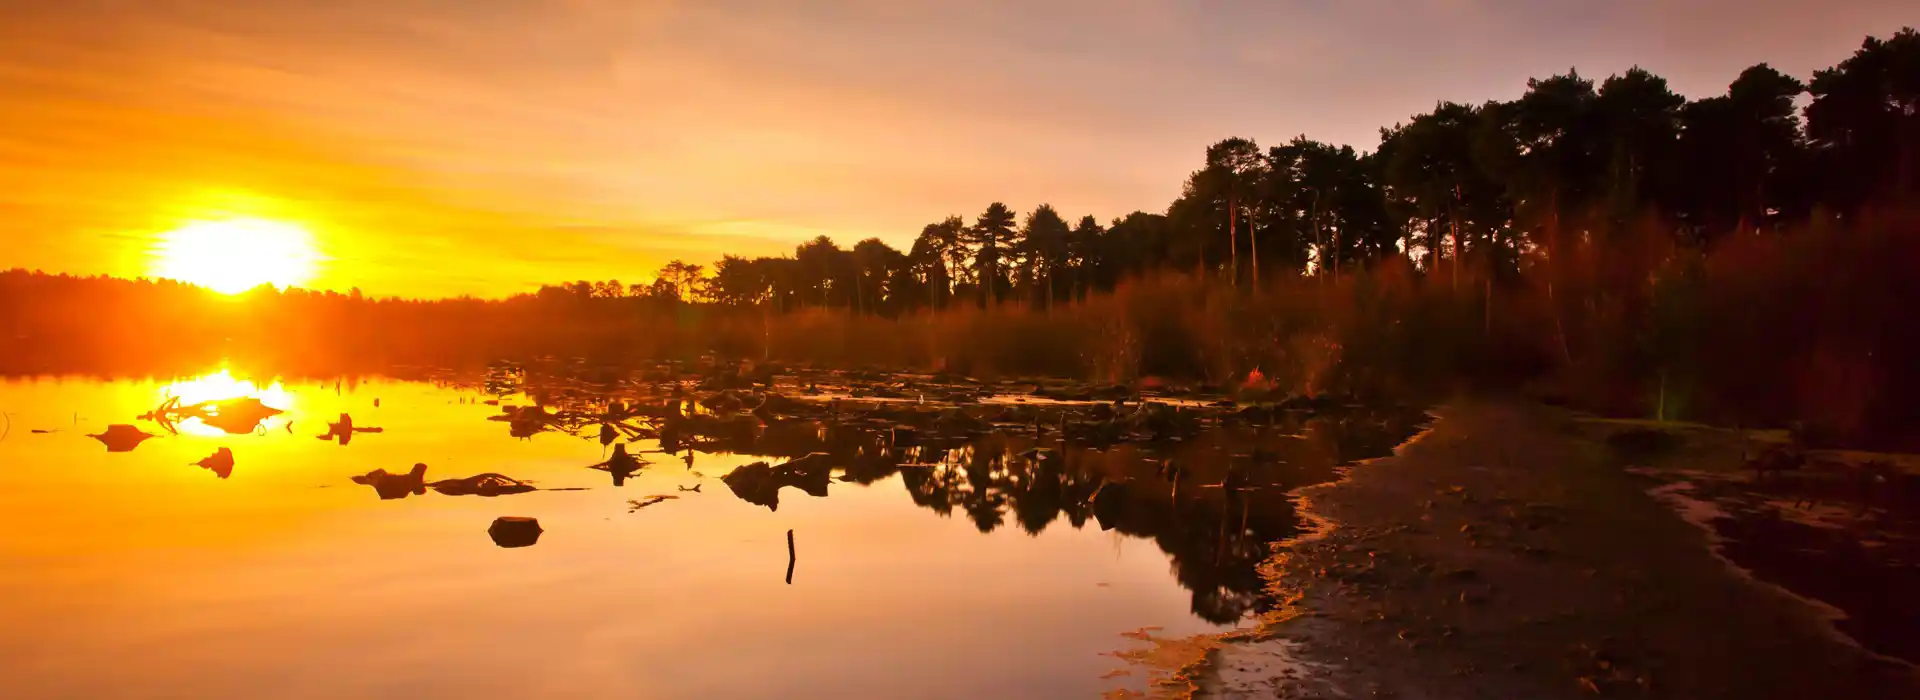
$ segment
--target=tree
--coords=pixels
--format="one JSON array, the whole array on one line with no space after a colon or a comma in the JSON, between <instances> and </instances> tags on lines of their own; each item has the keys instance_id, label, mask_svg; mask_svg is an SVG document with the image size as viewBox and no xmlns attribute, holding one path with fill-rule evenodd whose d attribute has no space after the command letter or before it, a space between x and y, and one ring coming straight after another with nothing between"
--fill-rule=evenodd
<instances>
[{"instance_id":1,"label":"tree","mask_svg":"<svg viewBox=\"0 0 1920 700\"><path fill-rule=\"evenodd\" d=\"M1762 63L1744 70L1723 95L1695 101L1682 108L1677 174L1666 204L1686 223L1696 239L1718 232L1748 229L1752 226L1776 227L1787 219L1803 217L1810 202L1804 181L1808 158L1800 138L1800 120L1794 99L1806 90L1801 82Z\"/></svg>"},{"instance_id":2,"label":"tree","mask_svg":"<svg viewBox=\"0 0 1920 700\"><path fill-rule=\"evenodd\" d=\"M975 253L973 267L981 293L982 306L1000 301L1007 284L1004 276L1006 256L1019 244L1018 234L1014 227L1016 219L1014 212L1003 203L994 202L978 217L974 226L968 229L965 240Z\"/></svg>"},{"instance_id":3,"label":"tree","mask_svg":"<svg viewBox=\"0 0 1920 700\"><path fill-rule=\"evenodd\" d=\"M877 238L868 238L856 244L849 256L854 269L855 291L855 310L876 314L891 313L889 302L894 291L893 286L895 271L906 268L906 256Z\"/></svg>"},{"instance_id":4,"label":"tree","mask_svg":"<svg viewBox=\"0 0 1920 700\"><path fill-rule=\"evenodd\" d=\"M1071 230L1066 222L1051 205L1043 204L1029 215L1022 229L1019 253L1030 289L1038 297L1044 295L1045 307L1053 307L1055 282L1068 263Z\"/></svg>"},{"instance_id":5,"label":"tree","mask_svg":"<svg viewBox=\"0 0 1920 700\"><path fill-rule=\"evenodd\" d=\"M773 282L768 274L766 258L751 260L737 256L727 255L715 265L715 272L711 284L713 297L717 303L733 306L751 306L772 299Z\"/></svg>"},{"instance_id":6,"label":"tree","mask_svg":"<svg viewBox=\"0 0 1920 700\"><path fill-rule=\"evenodd\" d=\"M1385 200L1370 163L1350 147L1337 147L1301 137L1268 152L1266 178L1262 185L1258 221L1272 252L1267 259L1279 261L1289 272L1296 273L1304 269L1311 251L1316 270L1337 273L1342 263L1352 261L1365 244L1381 234L1376 230L1386 226Z\"/></svg>"},{"instance_id":7,"label":"tree","mask_svg":"<svg viewBox=\"0 0 1920 700\"><path fill-rule=\"evenodd\" d=\"M1609 204L1607 209L1616 221L1624 221L1660 199L1672 199L1660 195L1677 184L1674 180L1675 157L1685 98L1671 91L1665 80L1635 66L1624 74L1610 77L1602 83L1593 104L1597 133L1606 162L1606 180L1601 195Z\"/></svg>"},{"instance_id":8,"label":"tree","mask_svg":"<svg viewBox=\"0 0 1920 700\"><path fill-rule=\"evenodd\" d=\"M909 255L910 262L918 272L928 290L930 306L944 308L951 297L959 270L963 269L968 256L964 240L966 236L966 225L959 216L950 216L940 222L926 225L916 239Z\"/></svg>"},{"instance_id":9,"label":"tree","mask_svg":"<svg viewBox=\"0 0 1920 700\"><path fill-rule=\"evenodd\" d=\"M1824 178L1823 201L1841 213L1852 213L1868 202L1914 193L1920 177L1920 34L1909 26L1886 40L1868 36L1855 54L1834 67L1816 72L1807 89L1813 97L1806 110L1807 134Z\"/></svg>"},{"instance_id":10,"label":"tree","mask_svg":"<svg viewBox=\"0 0 1920 700\"><path fill-rule=\"evenodd\" d=\"M1093 274L1101 265L1105 245L1105 230L1094 216L1083 216L1069 236L1067 248L1067 262L1071 276L1069 288L1070 298L1083 299L1094 278Z\"/></svg>"},{"instance_id":11,"label":"tree","mask_svg":"<svg viewBox=\"0 0 1920 700\"><path fill-rule=\"evenodd\" d=\"M1168 216L1136 211L1112 223L1093 256L1095 263L1095 283L1100 290L1112 290L1125 276L1142 274L1153 264L1163 264L1169 260L1173 227Z\"/></svg>"},{"instance_id":12,"label":"tree","mask_svg":"<svg viewBox=\"0 0 1920 700\"><path fill-rule=\"evenodd\" d=\"M1506 105L1489 105L1478 109L1456 103L1441 103L1432 112L1416 116L1410 123L1383 132L1383 178L1395 208L1415 222L1406 228L1421 230L1420 247L1426 257L1425 269L1435 272L1443 258L1453 260L1456 279L1464 236L1478 236L1489 252L1510 217L1502 186L1489 177L1479 153L1488 132L1493 131L1504 149L1509 145L1498 121Z\"/></svg>"},{"instance_id":13,"label":"tree","mask_svg":"<svg viewBox=\"0 0 1920 700\"><path fill-rule=\"evenodd\" d=\"M1567 212L1584 211L1605 176L1595 154L1593 104L1597 98L1592 81L1579 76L1576 70L1563 75L1528 80L1528 91L1516 102L1488 104L1480 110L1480 136L1476 154L1480 168L1503 186L1516 208L1516 214L1531 224L1546 224L1550 237L1558 235L1560 221Z\"/></svg>"},{"instance_id":14,"label":"tree","mask_svg":"<svg viewBox=\"0 0 1920 700\"><path fill-rule=\"evenodd\" d=\"M1239 265L1239 243L1242 231L1248 232L1248 245L1258 252L1250 228L1251 222L1243 212L1265 173L1266 162L1256 143L1251 140L1237 137L1223 140L1207 148L1203 167L1189 176L1180 199L1169 208L1168 216L1185 239L1180 247L1183 258L1190 258L1204 270L1209 250L1224 248L1230 276L1237 284Z\"/></svg>"},{"instance_id":15,"label":"tree","mask_svg":"<svg viewBox=\"0 0 1920 700\"><path fill-rule=\"evenodd\" d=\"M657 282L663 282L672 289L671 297L678 300L692 302L704 300L706 293L706 282L704 278L704 266L692 264L679 260L673 260L663 267L656 276Z\"/></svg>"},{"instance_id":16,"label":"tree","mask_svg":"<svg viewBox=\"0 0 1920 700\"><path fill-rule=\"evenodd\" d=\"M823 235L797 247L794 258L799 288L804 299L817 300L820 306L851 306L856 285L853 266L847 252L841 249L829 238Z\"/></svg>"},{"instance_id":17,"label":"tree","mask_svg":"<svg viewBox=\"0 0 1920 700\"><path fill-rule=\"evenodd\" d=\"M620 298L625 295L626 287L616 280L610 280L603 282L593 284L592 296L595 298L614 299Z\"/></svg>"}]
</instances>

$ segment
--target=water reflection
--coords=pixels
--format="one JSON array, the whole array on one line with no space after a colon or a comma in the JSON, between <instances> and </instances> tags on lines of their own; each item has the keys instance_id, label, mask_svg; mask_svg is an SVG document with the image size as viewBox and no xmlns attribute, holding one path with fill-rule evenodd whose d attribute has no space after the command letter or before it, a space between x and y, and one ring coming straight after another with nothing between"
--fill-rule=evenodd
<instances>
[{"instance_id":1,"label":"water reflection","mask_svg":"<svg viewBox=\"0 0 1920 700\"><path fill-rule=\"evenodd\" d=\"M1270 542L1298 528L1284 488L1332 477L1335 462L1386 451L1413 419L1398 411L1253 412L1105 403L1038 407L1006 397L960 406L862 400L821 378L822 397L804 397L805 383L723 394L659 379L576 381L533 376L494 383L449 375L424 383L369 380L359 392L303 380L288 401L252 396L289 412L266 420L266 434L230 435L190 419L178 436L132 417L165 401L163 384L38 381L0 386L22 426L74 425L71 433L0 442L10 462L45 468L9 470L0 504L37 522L32 536L3 540L0 627L71 631L0 659L0 676L26 680L29 697L141 697L160 682L189 697L252 697L292 677L317 698L419 692L468 696L825 697L857 680L875 697L1079 697L1097 693L1120 631L1154 624L1180 635L1217 632L1265 605L1256 568ZM443 669L505 646L522 647L525 664L472 685ZM135 456L102 454L88 437L120 419L151 435ZM312 437L349 410L357 428L380 421L389 434L322 448ZM340 679L330 659L368 656L406 658ZM85 665L88 658L128 658L138 672L105 678ZM782 583L795 561L786 530L809 541L809 572ZM541 534L491 531L498 516L536 517ZM246 472L214 484L222 445ZM725 603L781 596L777 615ZM853 671L836 662L857 657L876 661ZM628 513L664 493L682 497ZM231 673L194 673L214 662Z\"/></svg>"},{"instance_id":2,"label":"water reflection","mask_svg":"<svg viewBox=\"0 0 1920 700\"><path fill-rule=\"evenodd\" d=\"M1417 429L1420 411L1315 405L1319 412L1269 406L1234 408L1133 400L1025 403L1003 395L983 404L943 405L846 397L875 393L858 387L818 398L794 398L819 391L811 378L803 385L702 391L666 373L653 377L597 376L585 379L498 364L476 385L500 411L487 419L506 424L508 437L525 440L544 433L580 436L610 450L606 459L587 467L606 472L616 488L656 465L642 454L672 454L691 473L699 453L745 455L767 459L734 468L721 479L733 497L776 513L787 489L811 498L828 498L835 481L869 486L896 477L913 504L942 517L964 518L983 534L1011 527L1036 536L1061 522L1153 541L1171 558L1175 579L1192 594L1192 613L1215 624L1231 624L1264 606L1257 566L1269 554L1269 544L1295 535L1300 525L1288 489L1334 478L1336 466L1385 453ZM162 415L235 433L251 430L279 411L260 399L269 395L290 406L292 399L276 382L264 389L222 371L165 387L170 399L148 417L171 429ZM539 490L531 484L496 473L428 482L424 463L402 474L378 469L351 478L387 501L422 495L430 489L444 495L504 496ZM356 434L378 431L342 413L319 438L348 446ZM132 426L115 426L99 438L113 451L130 450L147 437ZM200 463L224 477L231 472L231 453L222 451ZM629 449L650 440L658 450Z\"/></svg>"},{"instance_id":3,"label":"water reflection","mask_svg":"<svg viewBox=\"0 0 1920 700\"><path fill-rule=\"evenodd\" d=\"M108 452L113 453L131 452L143 442L156 436L129 424L111 424L101 433L87 435L106 446Z\"/></svg>"},{"instance_id":4,"label":"water reflection","mask_svg":"<svg viewBox=\"0 0 1920 700\"><path fill-rule=\"evenodd\" d=\"M170 433L182 432L198 435L244 434L263 429L268 419L281 414L294 405L293 395L278 381L261 384L251 380L236 378L228 368L193 378L172 382L161 388L162 400L158 407L140 418L154 422Z\"/></svg>"},{"instance_id":5,"label":"water reflection","mask_svg":"<svg viewBox=\"0 0 1920 700\"><path fill-rule=\"evenodd\" d=\"M507 516L497 518L488 529L489 535L496 545L502 548L514 548L527 547L536 544L543 530L535 518Z\"/></svg>"},{"instance_id":6,"label":"water reflection","mask_svg":"<svg viewBox=\"0 0 1920 700\"><path fill-rule=\"evenodd\" d=\"M610 474L615 487L623 486L626 480L645 466L648 462L628 452L626 444L616 444L609 459L600 463L588 466L591 468L606 471Z\"/></svg>"},{"instance_id":7,"label":"water reflection","mask_svg":"<svg viewBox=\"0 0 1920 700\"><path fill-rule=\"evenodd\" d=\"M916 445L899 445L900 430L806 420L782 421L767 425L754 440L726 440L717 447L744 454L795 457L781 464L756 463L740 467L723 479L736 498L777 510L781 491L789 487L811 497L828 498L832 481L870 484L897 476L914 504L941 516L966 518L983 534L1011 526L1035 536L1058 523L1077 529L1093 522L1101 529L1155 541L1171 558L1176 579L1193 594L1192 612L1213 623L1230 624L1255 611L1264 585L1255 567L1269 555L1269 544L1297 534L1299 523L1288 489L1331 479L1337 465L1386 453L1418 427L1417 411L1355 411L1339 416L1291 416L1264 426L1214 425L1185 440L1097 447L1081 444L1054 431L1045 435L1004 426L978 436L939 438L917 431Z\"/></svg>"},{"instance_id":8,"label":"water reflection","mask_svg":"<svg viewBox=\"0 0 1920 700\"><path fill-rule=\"evenodd\" d=\"M315 437L321 440L335 442L342 446L350 444L355 434L378 433L383 433L385 429L380 427L356 426L350 414L346 413L340 413L338 421L328 422L328 431Z\"/></svg>"},{"instance_id":9,"label":"water reflection","mask_svg":"<svg viewBox=\"0 0 1920 700\"><path fill-rule=\"evenodd\" d=\"M1076 530L1092 523L1102 530L1154 541L1171 559L1176 580L1192 593L1192 613L1215 624L1232 624L1267 605L1257 567L1270 553L1269 544L1293 536L1301 526L1288 490L1334 478L1337 466L1388 453L1425 419L1420 410L1322 406L1319 412L1262 407L1200 408L1153 402L999 403L947 406L836 399L798 400L773 391L689 392L677 382L596 384L520 374L492 379L490 388L515 388L534 400L533 406L501 406L514 438L557 431L612 445L612 457L591 467L610 472L617 487L639 471L655 467L614 438L657 439L663 453L685 452L689 470L696 453L749 455L769 459L737 467L721 479L735 498L777 512L786 489L814 498L829 498L834 481L866 485L897 477L914 504L940 516L965 518L982 534L1013 526L1034 536L1061 522Z\"/></svg>"},{"instance_id":10,"label":"water reflection","mask_svg":"<svg viewBox=\"0 0 1920 700\"><path fill-rule=\"evenodd\" d=\"M381 500L396 500L405 498L409 495L424 495L426 488L424 477L427 468L425 464L416 463L409 472L401 474L390 473L383 469L376 469L365 474L352 477L351 482L373 487Z\"/></svg>"},{"instance_id":11,"label":"water reflection","mask_svg":"<svg viewBox=\"0 0 1920 700\"><path fill-rule=\"evenodd\" d=\"M381 500L399 500L411 495L424 495L428 489L447 496L469 496L494 497L526 493L538 490L533 484L501 474L488 472L471 476L429 482L424 479L428 466L417 462L408 472L398 474L379 469L351 477L353 483L372 487Z\"/></svg>"},{"instance_id":12,"label":"water reflection","mask_svg":"<svg viewBox=\"0 0 1920 700\"><path fill-rule=\"evenodd\" d=\"M215 453L198 461L195 465L211 471L221 479L226 479L230 477L235 465L234 457L230 448L222 446L218 448Z\"/></svg>"}]
</instances>

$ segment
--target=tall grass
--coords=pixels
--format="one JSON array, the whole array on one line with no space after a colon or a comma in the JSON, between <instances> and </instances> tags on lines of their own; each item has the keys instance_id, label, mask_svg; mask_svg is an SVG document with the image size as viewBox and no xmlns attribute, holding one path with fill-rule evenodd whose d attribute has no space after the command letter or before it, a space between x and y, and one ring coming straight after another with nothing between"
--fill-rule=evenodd
<instances>
[{"instance_id":1,"label":"tall grass","mask_svg":"<svg viewBox=\"0 0 1920 700\"><path fill-rule=\"evenodd\" d=\"M1283 389L1305 394L1342 393L1402 396L1476 388L1532 388L1612 414L1753 424L1801 423L1813 434L1844 442L1920 446L1920 315L1920 215L1887 211L1843 225L1829 223L1781 233L1738 235L1718 240L1710 250L1675 246L1670 225L1657 220L1565 236L1552 258L1531 250L1518 274L1491 275L1470 263L1423 273L1401 259L1339 276L1285 278L1256 289L1236 288L1223 281L1169 271L1126 282L1112 292L1046 309L1020 303L886 319L817 309L765 318L763 356L815 365L908 368L989 376L1053 375L1103 382L1130 382L1147 376L1231 386L1254 370Z\"/></svg>"},{"instance_id":2,"label":"tall grass","mask_svg":"<svg viewBox=\"0 0 1920 700\"><path fill-rule=\"evenodd\" d=\"M1390 392L1451 381L1465 370L1484 369L1472 354L1495 355L1487 347L1490 338L1479 325L1482 300L1474 295L1428 290L1429 283L1406 269L1388 268L1335 279L1300 278L1250 291L1180 273L1167 272L1123 283L1114 292L1047 309L1017 303L884 319L831 310L811 310L771 317L765 354L775 359L826 366L875 366L955 372L979 376L1046 375L1113 383L1156 377L1224 385L1241 381L1255 368L1279 386L1301 392ZM1458 338L1452 331L1468 326L1473 333Z\"/></svg>"}]
</instances>

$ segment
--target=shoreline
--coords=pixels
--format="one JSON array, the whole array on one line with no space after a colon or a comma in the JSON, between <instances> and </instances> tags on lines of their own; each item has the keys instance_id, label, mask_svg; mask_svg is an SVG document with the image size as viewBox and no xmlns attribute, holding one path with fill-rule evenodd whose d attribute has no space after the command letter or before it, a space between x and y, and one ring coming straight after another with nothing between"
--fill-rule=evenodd
<instances>
[{"instance_id":1,"label":"shoreline","mask_svg":"<svg viewBox=\"0 0 1920 700\"><path fill-rule=\"evenodd\" d=\"M1819 605L1768 582L1743 576L1714 550L1707 534L1655 497L1642 478L1608 462L1603 443L1578 433L1565 412L1528 404L1463 400L1441 406L1431 424L1388 456L1355 464L1337 480L1297 489L1298 510L1313 529L1277 544L1263 569L1272 592L1289 603L1248 630L1221 635L1219 646L1186 671L1195 681L1191 697L1577 698L1596 694L1684 698L1920 697L1920 673L1874 656L1835 629Z\"/></svg>"}]
</instances>

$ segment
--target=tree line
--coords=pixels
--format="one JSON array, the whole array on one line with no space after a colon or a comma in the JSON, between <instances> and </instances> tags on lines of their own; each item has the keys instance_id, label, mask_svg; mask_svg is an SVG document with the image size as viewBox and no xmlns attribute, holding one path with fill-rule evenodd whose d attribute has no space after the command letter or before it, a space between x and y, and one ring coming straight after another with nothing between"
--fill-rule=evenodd
<instances>
[{"instance_id":1,"label":"tree line","mask_svg":"<svg viewBox=\"0 0 1920 700\"><path fill-rule=\"evenodd\" d=\"M1139 211L1102 223L1093 216L1068 217L1046 203L1022 214L997 201L972 218L949 216L923 227L907 252L871 237L846 250L825 235L799 245L791 257L723 257L705 277L698 266L673 263L654 286L629 293L787 310L821 306L882 315L1015 301L1044 309L1111 289L1123 278L1161 269L1186 270L1252 287L1283 277L1329 274L1403 257L1427 273L1455 274L1465 265L1497 279L1515 277L1574 238L1590 243L1630 224L1654 221L1679 244L1707 249L1726 236L1781 230L1813 220L1848 221L1867 207L1913 195L1920 172L1920 35L1906 27L1887 39L1868 37L1853 55L1803 81L1762 63L1740 72L1723 94L1691 101L1672 91L1665 79L1636 67L1596 82L1576 71L1529 81L1519 98L1476 105L1448 102L1380 131L1380 142L1367 153L1302 137L1263 149L1251 139L1229 138L1207 147L1201 167L1186 178L1181 195L1159 214Z\"/></svg>"}]
</instances>

